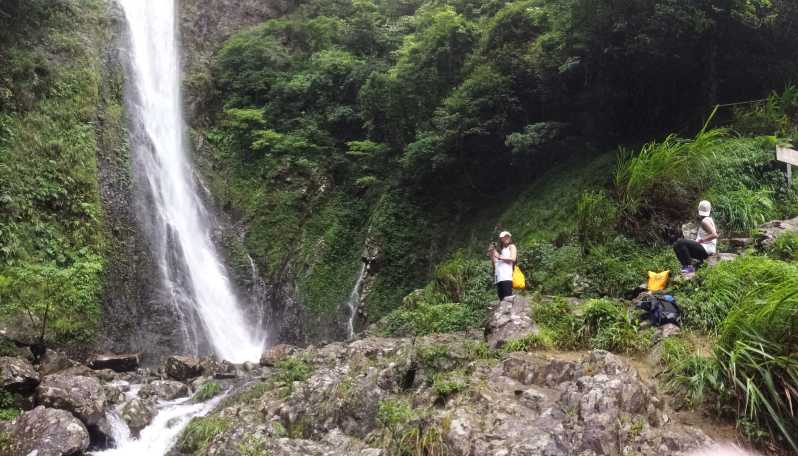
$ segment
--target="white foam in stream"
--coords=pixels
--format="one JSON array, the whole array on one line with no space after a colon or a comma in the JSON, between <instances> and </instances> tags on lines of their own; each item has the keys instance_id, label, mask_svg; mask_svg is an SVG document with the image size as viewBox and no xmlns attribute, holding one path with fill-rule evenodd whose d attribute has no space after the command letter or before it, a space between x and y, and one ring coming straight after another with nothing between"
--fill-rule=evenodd
<instances>
[{"instance_id":1,"label":"white foam in stream","mask_svg":"<svg viewBox=\"0 0 798 456\"><path fill-rule=\"evenodd\" d=\"M112 428L112 434L117 448L89 453L96 456L164 456L176 442L177 438L192 418L204 416L212 410L224 396L219 396L205 403L191 403L189 397L168 402L161 402L158 406L159 411L150 425L142 430L138 439L132 437L130 430L127 425L119 416L117 412L111 412L107 414L107 418Z\"/></svg>"}]
</instances>

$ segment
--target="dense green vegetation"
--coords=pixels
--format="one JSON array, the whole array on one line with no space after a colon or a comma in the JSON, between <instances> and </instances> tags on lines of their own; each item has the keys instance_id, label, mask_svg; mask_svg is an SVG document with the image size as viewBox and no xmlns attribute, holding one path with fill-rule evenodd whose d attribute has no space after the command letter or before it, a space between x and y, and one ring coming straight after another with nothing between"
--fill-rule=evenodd
<instances>
[{"instance_id":1,"label":"dense green vegetation","mask_svg":"<svg viewBox=\"0 0 798 456\"><path fill-rule=\"evenodd\" d=\"M693 202L688 191L704 192L705 188L682 187L676 207L650 208L642 200L654 174L636 175L611 189L605 187L613 157L596 158L596 170L585 165L598 155L585 138L605 151L607 143L629 142L675 129L699 129L712 103L759 98L795 77L795 37L783 31L796 12L787 2L718 1L714 2L675 1L591 2L585 0L348 2L315 0L299 5L295 12L233 36L216 55L209 75L192 75L193 89L209 93L210 111L198 131L211 146L204 169L220 202L238 213L250 228L244 246L270 278L294 276L304 306L315 314L338 312L355 280L364 239L382 248L379 270L368 297L369 317L376 318L395 308L405 294L434 275L449 253L466 246L469 257L492 235L496 221L522 235L536 260L558 249L530 245L534 241L573 243L583 257L595 256L609 278L596 278L597 294L621 294L641 269L627 256L603 265L602 245L616 236L601 227L650 219L645 210L656 209L660 222L671 216L684 219ZM747 213L723 213L730 225L743 229L776 211L762 202L777 197L761 189L726 191L715 184L718 198L748 203ZM694 150L710 151L702 142L726 144L729 149L766 150L754 140L739 147L718 130L710 130L690 142L671 137L648 147L687 157ZM776 98L747 120L748 126L766 130L782 98ZM595 190L590 198L569 190L565 196L547 190L564 178ZM575 280L539 274L533 283L561 292ZM659 233L628 225L622 234L652 243ZM707 183L691 160L683 161L698 185ZM551 267L583 278L584 272L558 264ZM640 263L662 257L657 248L647 251ZM641 163L634 170L656 173L652 163ZM627 269L625 278L618 284L614 269ZM569 255L540 261L569 261ZM563 165L574 157L581 166ZM662 164L675 157L664 154Z\"/></svg>"},{"instance_id":2,"label":"dense green vegetation","mask_svg":"<svg viewBox=\"0 0 798 456\"><path fill-rule=\"evenodd\" d=\"M54 1L5 1L0 6L0 134L0 312L3 319L25 319L12 325L23 324L48 340L72 345L93 343L100 315L99 303L104 265L103 247L104 241L95 156L97 148L96 123L100 78L100 54L108 31L103 1Z\"/></svg>"}]
</instances>

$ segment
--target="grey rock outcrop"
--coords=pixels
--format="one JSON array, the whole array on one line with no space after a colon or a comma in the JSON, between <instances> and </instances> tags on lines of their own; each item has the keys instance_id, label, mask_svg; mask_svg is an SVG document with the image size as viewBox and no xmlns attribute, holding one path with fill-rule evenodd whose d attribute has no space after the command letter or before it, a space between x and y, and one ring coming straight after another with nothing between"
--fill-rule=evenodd
<instances>
[{"instance_id":1,"label":"grey rock outcrop","mask_svg":"<svg viewBox=\"0 0 798 456\"><path fill-rule=\"evenodd\" d=\"M38 405L65 410L70 412L88 426L96 426L104 424L104 419L106 398L104 389L96 378L80 376L70 376L55 374L43 378L36 390L35 400Z\"/></svg>"},{"instance_id":2,"label":"grey rock outcrop","mask_svg":"<svg viewBox=\"0 0 798 456\"><path fill-rule=\"evenodd\" d=\"M171 378L182 381L198 377L203 374L202 360L200 358L184 356L171 356L166 361L164 367L164 372Z\"/></svg>"},{"instance_id":3,"label":"grey rock outcrop","mask_svg":"<svg viewBox=\"0 0 798 456\"><path fill-rule=\"evenodd\" d=\"M48 349L47 349L39 361L38 368L40 375L45 376L60 372L76 366L76 362L70 360L65 354Z\"/></svg>"},{"instance_id":4,"label":"grey rock outcrop","mask_svg":"<svg viewBox=\"0 0 798 456\"><path fill-rule=\"evenodd\" d=\"M759 247L766 250L770 248L778 237L789 232L798 232L798 217L786 220L776 220L768 222L760 226L758 235L756 241Z\"/></svg>"},{"instance_id":5,"label":"grey rock outcrop","mask_svg":"<svg viewBox=\"0 0 798 456\"><path fill-rule=\"evenodd\" d=\"M594 456L610 454L634 454L645 456L664 454L684 455L711 442L701 430L676 422L653 386L646 382L626 360L603 351L593 351L579 358L528 353L511 353L501 362L487 355L478 334L460 333L405 339L364 338L348 344L338 343L298 350L294 355L312 367L309 376L287 382L278 368L264 371L267 388L257 386L230 397L212 415L236 423L212 438L208 445L208 454L233 456L245 440L270 454L349 455L379 455L386 450L364 446L358 442L383 442L378 446L390 445L391 439L410 431L428 437L436 453L452 456L535 455L566 456Z\"/></svg>"},{"instance_id":6,"label":"grey rock outcrop","mask_svg":"<svg viewBox=\"0 0 798 456\"><path fill-rule=\"evenodd\" d=\"M136 435L146 426L151 423L156 413L155 404L150 399L135 398L123 404L120 410L120 415L128 425L130 429Z\"/></svg>"},{"instance_id":7,"label":"grey rock outcrop","mask_svg":"<svg viewBox=\"0 0 798 456\"><path fill-rule=\"evenodd\" d=\"M15 456L68 456L81 454L89 447L90 441L89 434L82 422L65 410L51 409L40 406L22 415L16 420L11 433L11 440L10 455Z\"/></svg>"},{"instance_id":8,"label":"grey rock outcrop","mask_svg":"<svg viewBox=\"0 0 798 456\"><path fill-rule=\"evenodd\" d=\"M297 348L293 346L285 344L279 344L266 350L262 355L260 359L260 365L263 366L272 367L290 356L297 351Z\"/></svg>"},{"instance_id":9,"label":"grey rock outcrop","mask_svg":"<svg viewBox=\"0 0 798 456\"><path fill-rule=\"evenodd\" d=\"M28 360L22 358L6 357L0 357L0 387L7 391L25 394L31 392L39 383L40 379L39 375Z\"/></svg>"},{"instance_id":10,"label":"grey rock outcrop","mask_svg":"<svg viewBox=\"0 0 798 456\"><path fill-rule=\"evenodd\" d=\"M506 298L500 302L492 304L490 308L489 320L485 328L485 336L488 343L491 348L499 348L509 341L514 339L518 339L538 333L538 329L535 324L532 315L532 310L530 304L524 297L512 295Z\"/></svg>"},{"instance_id":11,"label":"grey rock outcrop","mask_svg":"<svg viewBox=\"0 0 798 456\"><path fill-rule=\"evenodd\" d=\"M143 398L153 398L170 401L188 395L188 389L187 385L179 381L167 380L156 380L140 388L138 395Z\"/></svg>"}]
</instances>

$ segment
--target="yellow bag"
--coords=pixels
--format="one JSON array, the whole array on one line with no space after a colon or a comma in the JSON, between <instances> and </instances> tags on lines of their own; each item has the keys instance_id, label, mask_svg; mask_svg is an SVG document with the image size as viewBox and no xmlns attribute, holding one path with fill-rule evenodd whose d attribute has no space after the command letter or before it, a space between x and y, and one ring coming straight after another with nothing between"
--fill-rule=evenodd
<instances>
[{"instance_id":1,"label":"yellow bag","mask_svg":"<svg viewBox=\"0 0 798 456\"><path fill-rule=\"evenodd\" d=\"M662 272L656 272L648 271L648 276L647 287L649 291L659 291L665 289L666 286L669 279L669 270Z\"/></svg>"},{"instance_id":2,"label":"yellow bag","mask_svg":"<svg viewBox=\"0 0 798 456\"><path fill-rule=\"evenodd\" d=\"M517 265L514 268L512 276L512 285L514 289L525 289L525 276Z\"/></svg>"}]
</instances>

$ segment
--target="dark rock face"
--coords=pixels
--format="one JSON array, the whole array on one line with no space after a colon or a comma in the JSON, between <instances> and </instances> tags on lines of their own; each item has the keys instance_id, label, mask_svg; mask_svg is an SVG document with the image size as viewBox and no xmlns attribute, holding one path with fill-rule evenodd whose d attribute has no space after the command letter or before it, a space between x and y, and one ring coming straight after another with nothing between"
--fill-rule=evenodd
<instances>
[{"instance_id":1,"label":"dark rock face","mask_svg":"<svg viewBox=\"0 0 798 456\"><path fill-rule=\"evenodd\" d=\"M69 376L56 374L45 377L36 389L36 404L51 408L55 408L69 411L88 426L96 426L103 424L104 418L106 398L104 389L96 378L79 376Z\"/></svg>"},{"instance_id":2,"label":"dark rock face","mask_svg":"<svg viewBox=\"0 0 798 456\"><path fill-rule=\"evenodd\" d=\"M509 296L500 302L492 304L489 319L485 329L485 335L488 343L491 348L499 348L512 339L518 339L530 335L537 334L538 330L533 320L531 307L528 301L521 296Z\"/></svg>"},{"instance_id":3,"label":"dark rock face","mask_svg":"<svg viewBox=\"0 0 798 456\"><path fill-rule=\"evenodd\" d=\"M131 116L123 99L131 94L125 75L131 73L126 57L129 47L124 14L116 2L109 2L107 37L108 46L104 49L97 123L98 135L97 154L98 178L105 223L109 240L103 301L102 338L99 345L105 350L115 353L133 352L146 354L156 362L160 357L184 350L182 336L176 322L179 317L169 302L161 280L159 267L152 254L153 248L144 221L140 215L147 205L141 194L148 184L137 177L137 164L130 149Z\"/></svg>"},{"instance_id":4,"label":"dark rock face","mask_svg":"<svg viewBox=\"0 0 798 456\"><path fill-rule=\"evenodd\" d=\"M172 356L167 359L164 368L165 373L171 378L182 381L191 379L202 375L203 371L202 362L199 358L183 356Z\"/></svg>"},{"instance_id":5,"label":"dark rock face","mask_svg":"<svg viewBox=\"0 0 798 456\"><path fill-rule=\"evenodd\" d=\"M118 372L126 372L135 371L139 366L139 354L122 354L118 355L112 354L98 354L100 355L95 355L89 360L88 365L93 369L99 370L104 369L109 369Z\"/></svg>"},{"instance_id":6,"label":"dark rock face","mask_svg":"<svg viewBox=\"0 0 798 456\"><path fill-rule=\"evenodd\" d=\"M28 456L34 454L38 456L66 456L82 454L90 445L89 434L84 424L67 411L47 408L39 406L18 418L12 430L12 441L10 455L15 456Z\"/></svg>"},{"instance_id":7,"label":"dark rock face","mask_svg":"<svg viewBox=\"0 0 798 456\"><path fill-rule=\"evenodd\" d=\"M0 387L5 390L24 394L32 392L39 383L40 379L39 375L30 362L22 358L4 357L0 357Z\"/></svg>"}]
</instances>

